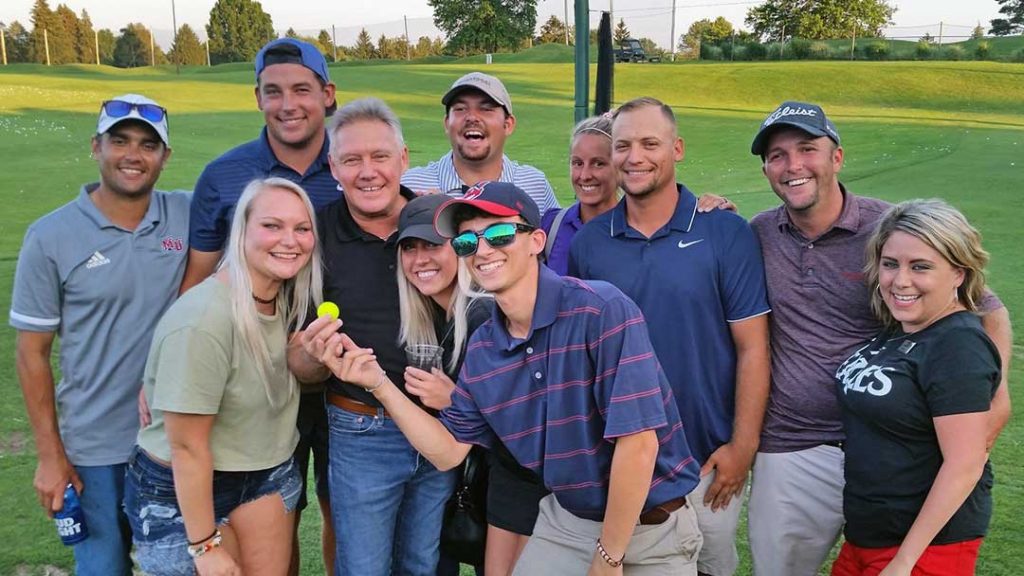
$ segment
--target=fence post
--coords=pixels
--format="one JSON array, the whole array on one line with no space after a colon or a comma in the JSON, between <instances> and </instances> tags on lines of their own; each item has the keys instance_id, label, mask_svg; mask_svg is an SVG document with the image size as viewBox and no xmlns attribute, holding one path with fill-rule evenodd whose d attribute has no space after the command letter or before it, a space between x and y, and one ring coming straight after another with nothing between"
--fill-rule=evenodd
<instances>
[{"instance_id":1,"label":"fence post","mask_svg":"<svg viewBox=\"0 0 1024 576\"><path fill-rule=\"evenodd\" d=\"M333 61L337 63L337 43L336 38L335 25L332 24L332 44L333 52L332 50L333 57Z\"/></svg>"},{"instance_id":2,"label":"fence post","mask_svg":"<svg viewBox=\"0 0 1024 576\"><path fill-rule=\"evenodd\" d=\"M153 33L151 29L149 29L150 42L151 60L151 66L155 66L155 55L154 42Z\"/></svg>"},{"instance_id":3,"label":"fence post","mask_svg":"<svg viewBox=\"0 0 1024 576\"><path fill-rule=\"evenodd\" d=\"M49 66L51 65L49 48L48 41L48 32L46 28L44 28L44 44L46 59L46 65Z\"/></svg>"},{"instance_id":4,"label":"fence post","mask_svg":"<svg viewBox=\"0 0 1024 576\"><path fill-rule=\"evenodd\" d=\"M94 29L94 44L96 59L96 65L99 66L101 62L100 61L100 56L98 44L98 31Z\"/></svg>"},{"instance_id":5,"label":"fence post","mask_svg":"<svg viewBox=\"0 0 1024 576\"><path fill-rule=\"evenodd\" d=\"M206 53L206 64L209 68L211 65L210 55L209 44L209 40L205 43Z\"/></svg>"},{"instance_id":6,"label":"fence post","mask_svg":"<svg viewBox=\"0 0 1024 576\"><path fill-rule=\"evenodd\" d=\"M944 22L940 21L939 26L939 36L938 43L940 48L943 42L943 23Z\"/></svg>"},{"instance_id":7,"label":"fence post","mask_svg":"<svg viewBox=\"0 0 1024 576\"><path fill-rule=\"evenodd\" d=\"M7 64L7 59L5 39L5 30L3 26L0 26L0 53L2 53L2 62L5 67Z\"/></svg>"}]
</instances>

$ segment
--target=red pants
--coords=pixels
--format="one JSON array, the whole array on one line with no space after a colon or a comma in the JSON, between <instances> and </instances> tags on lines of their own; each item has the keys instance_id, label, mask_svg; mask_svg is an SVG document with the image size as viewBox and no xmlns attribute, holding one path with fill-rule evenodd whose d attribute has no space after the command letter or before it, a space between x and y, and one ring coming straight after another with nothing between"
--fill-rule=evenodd
<instances>
[{"instance_id":1,"label":"red pants","mask_svg":"<svg viewBox=\"0 0 1024 576\"><path fill-rule=\"evenodd\" d=\"M977 558L982 539L978 539L950 544L929 546L919 558L912 571L912 576L974 576ZM845 541L837 558L832 567L831 576L877 576L895 556L898 550L898 546L883 548L862 548Z\"/></svg>"}]
</instances>

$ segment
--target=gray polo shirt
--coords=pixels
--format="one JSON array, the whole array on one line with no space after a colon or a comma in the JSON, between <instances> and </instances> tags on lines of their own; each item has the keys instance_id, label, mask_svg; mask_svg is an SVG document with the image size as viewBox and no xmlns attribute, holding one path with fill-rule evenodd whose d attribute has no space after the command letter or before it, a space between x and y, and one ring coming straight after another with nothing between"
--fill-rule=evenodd
<instances>
[{"instance_id":1,"label":"gray polo shirt","mask_svg":"<svg viewBox=\"0 0 1024 576\"><path fill-rule=\"evenodd\" d=\"M84 185L77 199L40 218L28 228L17 265L9 323L19 331L59 333L61 381L57 384L56 399L61 434L69 460L75 465L100 466L126 462L138 431L137 399L154 326L176 296L186 264L190 197L187 193L154 191L147 213L135 231L114 226L98 209L88 196L99 184Z\"/></svg>"},{"instance_id":2,"label":"gray polo shirt","mask_svg":"<svg viewBox=\"0 0 1024 576\"><path fill-rule=\"evenodd\" d=\"M866 244L890 204L882 200L852 195L840 184L843 196L843 208L839 218L825 233L814 239L807 239L792 222L783 206L760 213L751 220L751 225L760 242L765 266L769 301L772 311L770 325L771 347L771 389L761 437L760 451L774 453L802 450L845 438L834 380L837 368L859 346L882 330L870 307L870 296L864 273ZM990 291L978 304L981 312L1002 308L1002 303Z\"/></svg>"}]
</instances>

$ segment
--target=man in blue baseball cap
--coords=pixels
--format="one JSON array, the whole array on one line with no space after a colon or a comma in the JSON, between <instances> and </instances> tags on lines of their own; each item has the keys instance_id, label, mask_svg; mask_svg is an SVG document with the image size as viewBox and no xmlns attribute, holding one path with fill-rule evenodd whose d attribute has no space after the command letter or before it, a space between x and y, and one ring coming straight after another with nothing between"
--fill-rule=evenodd
<instances>
[{"instance_id":1,"label":"man in blue baseball cap","mask_svg":"<svg viewBox=\"0 0 1024 576\"><path fill-rule=\"evenodd\" d=\"M196 184L190 216L190 246L188 264L181 288L182 292L199 283L214 271L226 242L235 205L246 185L255 178L282 177L303 186L317 210L341 197L330 171L325 119L336 110L335 85L331 82L325 58L314 45L292 38L280 38L267 43L258 53L255 62L255 100L265 119L265 126L258 138L228 151L207 165ZM327 425L322 391L310 391L307 387L301 401L298 422L301 438L294 457L304 481L312 450L315 475L324 528L322 543L325 567L333 566L334 539L330 520L327 481ZM293 573L298 573L298 540L293 543ZM307 505L304 488L300 501L295 525L297 530L302 509Z\"/></svg>"}]
</instances>

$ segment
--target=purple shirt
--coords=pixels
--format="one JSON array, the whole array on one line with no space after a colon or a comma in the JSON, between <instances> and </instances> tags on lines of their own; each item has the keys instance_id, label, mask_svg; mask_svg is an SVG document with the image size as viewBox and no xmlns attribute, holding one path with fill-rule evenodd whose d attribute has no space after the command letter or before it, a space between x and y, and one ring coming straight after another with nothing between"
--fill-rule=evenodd
<instances>
[{"instance_id":1,"label":"purple shirt","mask_svg":"<svg viewBox=\"0 0 1024 576\"><path fill-rule=\"evenodd\" d=\"M834 376L837 368L854 350L882 330L870 308L870 296L863 273L866 243L890 204L881 200L852 195L840 184L843 195L843 207L839 219L825 232L816 239L807 239L792 222L784 206L760 213L751 220L751 225L759 239L765 264L769 302L771 306L771 389L761 437L760 451L772 453L797 451L844 438L840 408L835 391ZM990 311L1003 305L989 292L980 304L981 309Z\"/></svg>"},{"instance_id":2,"label":"purple shirt","mask_svg":"<svg viewBox=\"0 0 1024 576\"><path fill-rule=\"evenodd\" d=\"M672 393L653 351L642 314L631 300L610 284L562 277L541 265L536 302L529 334L523 339L513 338L507 331L500 307L471 337L450 408L443 411L440 419L459 441L489 447L499 437L519 463L539 474L564 508L579 517L601 522L606 508L615 438L655 429L660 446L644 510L689 493L698 483L699 467L690 452Z\"/></svg>"},{"instance_id":3,"label":"purple shirt","mask_svg":"<svg viewBox=\"0 0 1024 576\"><path fill-rule=\"evenodd\" d=\"M551 228L557 215L563 210L565 214L561 221L545 263L550 268L560 275L568 275L569 253L572 239L579 230L584 226L580 216L580 204L577 202L564 209L553 209L544 213L541 226L545 233L550 234Z\"/></svg>"}]
</instances>

